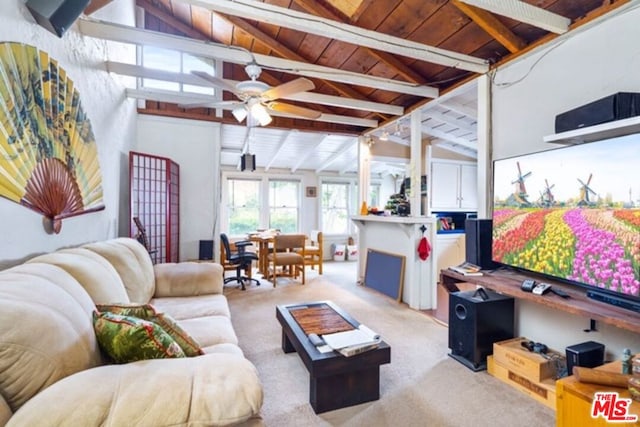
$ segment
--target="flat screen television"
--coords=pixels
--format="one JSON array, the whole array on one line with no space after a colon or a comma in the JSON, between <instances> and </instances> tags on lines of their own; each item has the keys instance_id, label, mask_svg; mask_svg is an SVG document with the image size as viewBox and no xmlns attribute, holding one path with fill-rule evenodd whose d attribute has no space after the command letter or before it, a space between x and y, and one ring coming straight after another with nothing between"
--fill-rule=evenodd
<instances>
[{"instance_id":1,"label":"flat screen television","mask_svg":"<svg viewBox=\"0 0 640 427\"><path fill-rule=\"evenodd\" d=\"M585 144L575 145L493 161L493 212L492 257L494 262L584 287L589 297L640 312L640 133Z\"/></svg>"}]
</instances>

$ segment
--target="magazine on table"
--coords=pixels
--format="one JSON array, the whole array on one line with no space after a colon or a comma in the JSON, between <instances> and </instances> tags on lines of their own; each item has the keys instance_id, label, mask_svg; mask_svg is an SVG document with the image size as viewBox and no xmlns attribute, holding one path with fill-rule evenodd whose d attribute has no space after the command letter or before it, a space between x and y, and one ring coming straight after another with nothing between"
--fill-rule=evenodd
<instances>
[{"instance_id":1,"label":"magazine on table","mask_svg":"<svg viewBox=\"0 0 640 427\"><path fill-rule=\"evenodd\" d=\"M361 324L358 328L352 330L323 335L322 338L327 345L334 350L338 351L345 356L351 356L359 353L377 348L380 343L381 339L379 335L364 325Z\"/></svg>"},{"instance_id":2,"label":"magazine on table","mask_svg":"<svg viewBox=\"0 0 640 427\"><path fill-rule=\"evenodd\" d=\"M450 267L448 269L463 275L468 276L482 276L483 274L480 267L474 264L467 262L465 262L459 265Z\"/></svg>"}]
</instances>

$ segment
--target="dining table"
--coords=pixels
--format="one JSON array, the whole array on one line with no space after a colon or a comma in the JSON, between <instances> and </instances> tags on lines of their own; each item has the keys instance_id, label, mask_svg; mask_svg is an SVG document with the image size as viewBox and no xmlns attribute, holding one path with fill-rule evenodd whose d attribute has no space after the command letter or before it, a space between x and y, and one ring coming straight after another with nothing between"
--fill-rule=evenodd
<instances>
[{"instance_id":1,"label":"dining table","mask_svg":"<svg viewBox=\"0 0 640 427\"><path fill-rule=\"evenodd\" d=\"M279 232L263 231L265 232L251 233L248 234L248 239L256 244L258 248L258 272L264 277L268 277L268 261L269 245L274 242L274 238Z\"/></svg>"}]
</instances>

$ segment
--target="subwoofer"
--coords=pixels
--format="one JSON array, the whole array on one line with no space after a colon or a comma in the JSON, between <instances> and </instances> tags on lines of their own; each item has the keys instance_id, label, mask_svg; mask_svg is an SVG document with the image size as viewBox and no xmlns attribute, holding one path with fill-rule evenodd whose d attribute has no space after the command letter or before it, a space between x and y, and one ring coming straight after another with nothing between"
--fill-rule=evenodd
<instances>
[{"instance_id":1,"label":"subwoofer","mask_svg":"<svg viewBox=\"0 0 640 427\"><path fill-rule=\"evenodd\" d=\"M200 240L199 243L199 260L213 260L213 240Z\"/></svg>"},{"instance_id":2,"label":"subwoofer","mask_svg":"<svg viewBox=\"0 0 640 427\"><path fill-rule=\"evenodd\" d=\"M456 292L449 294L449 347L451 351L450 356L474 371L486 370L486 356L493 354L493 343L514 338L514 298L480 288L472 291Z\"/></svg>"},{"instance_id":3,"label":"subwoofer","mask_svg":"<svg viewBox=\"0 0 640 427\"><path fill-rule=\"evenodd\" d=\"M465 247L466 261L479 266L483 269L491 269L495 268L495 264L492 260L492 219L467 219L465 222Z\"/></svg>"},{"instance_id":4,"label":"subwoofer","mask_svg":"<svg viewBox=\"0 0 640 427\"><path fill-rule=\"evenodd\" d=\"M90 2L90 0L28 0L25 4L39 25L60 37L69 29L84 10Z\"/></svg>"}]
</instances>

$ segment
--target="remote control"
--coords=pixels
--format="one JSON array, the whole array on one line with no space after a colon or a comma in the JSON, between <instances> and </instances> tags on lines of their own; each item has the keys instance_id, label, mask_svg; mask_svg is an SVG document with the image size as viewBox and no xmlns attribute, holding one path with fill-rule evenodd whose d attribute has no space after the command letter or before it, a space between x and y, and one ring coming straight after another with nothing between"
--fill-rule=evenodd
<instances>
[{"instance_id":1,"label":"remote control","mask_svg":"<svg viewBox=\"0 0 640 427\"><path fill-rule=\"evenodd\" d=\"M311 342L315 347L319 347L325 345L325 344L324 340L314 333L312 333L308 335L308 337Z\"/></svg>"},{"instance_id":2,"label":"remote control","mask_svg":"<svg viewBox=\"0 0 640 427\"><path fill-rule=\"evenodd\" d=\"M522 290L528 292L532 292L536 284L536 282L532 279L527 279L522 282L521 287Z\"/></svg>"},{"instance_id":3,"label":"remote control","mask_svg":"<svg viewBox=\"0 0 640 427\"><path fill-rule=\"evenodd\" d=\"M559 289L551 288L551 292L565 299L570 298L570 295L564 291Z\"/></svg>"},{"instance_id":4,"label":"remote control","mask_svg":"<svg viewBox=\"0 0 640 427\"><path fill-rule=\"evenodd\" d=\"M551 285L546 283L539 283L534 287L532 292L537 295L543 295L548 292L551 288Z\"/></svg>"}]
</instances>

